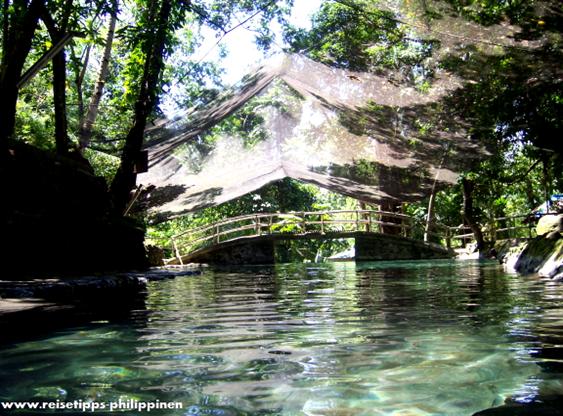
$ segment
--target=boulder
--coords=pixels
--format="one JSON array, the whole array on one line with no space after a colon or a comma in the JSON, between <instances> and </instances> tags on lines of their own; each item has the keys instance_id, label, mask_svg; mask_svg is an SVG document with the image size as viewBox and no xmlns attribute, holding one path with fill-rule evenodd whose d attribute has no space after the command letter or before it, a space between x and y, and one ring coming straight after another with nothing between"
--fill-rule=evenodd
<instances>
[{"instance_id":1,"label":"boulder","mask_svg":"<svg viewBox=\"0 0 563 416\"><path fill-rule=\"evenodd\" d=\"M557 281L563 280L563 239L559 239L550 255L544 262L538 272L539 276L547 277Z\"/></svg>"},{"instance_id":2,"label":"boulder","mask_svg":"<svg viewBox=\"0 0 563 416\"><path fill-rule=\"evenodd\" d=\"M563 214L554 214L550 215L546 215L540 218L536 227L537 236L549 234L556 232L561 233L563 232Z\"/></svg>"},{"instance_id":3,"label":"boulder","mask_svg":"<svg viewBox=\"0 0 563 416\"><path fill-rule=\"evenodd\" d=\"M561 278L561 272L563 268L563 238L558 234L558 238L547 238L543 236L539 236L529 241L527 245L518 258L514 266L515 270L521 273L537 273L543 276L558 280Z\"/></svg>"},{"instance_id":4,"label":"boulder","mask_svg":"<svg viewBox=\"0 0 563 416\"><path fill-rule=\"evenodd\" d=\"M2 280L13 280L55 273L70 277L74 275L93 272L139 269L147 268L144 246L144 225L142 221L113 213L111 196L104 179L93 175L87 164L74 159L56 155L19 142L10 143L10 153L0 165L0 189L2 193L2 202L0 206L0 235L5 243L0 253L3 269Z\"/></svg>"}]
</instances>

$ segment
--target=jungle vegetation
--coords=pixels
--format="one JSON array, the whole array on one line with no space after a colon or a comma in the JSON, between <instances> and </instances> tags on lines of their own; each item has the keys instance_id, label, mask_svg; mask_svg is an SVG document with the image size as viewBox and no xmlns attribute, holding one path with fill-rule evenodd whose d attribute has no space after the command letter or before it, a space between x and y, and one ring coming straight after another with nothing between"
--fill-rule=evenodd
<instances>
[{"instance_id":1,"label":"jungle vegetation","mask_svg":"<svg viewBox=\"0 0 563 416\"><path fill-rule=\"evenodd\" d=\"M135 184L136 166L140 158L146 126L163 115L163 97L173 98L178 106L199 106L214 98L223 86L220 67L194 55L196 48L203 43L203 32L213 30L219 40L245 23L256 32L256 43L266 51L273 43L272 21L281 24L286 49L335 67L385 74L391 81L426 91L440 73L449 72L460 78L463 87L450 103L467 124L471 138L491 148L491 156L464 174L456 187L436 193L433 210L436 220L452 225L464 223L472 225L479 241L478 229L491 218L528 212L563 189L561 142L563 113L562 70L562 5L559 1L426 0L394 2L366 0L325 0L314 16L310 30L298 29L287 22L293 0L133 0L4 0L1 8L0 115L0 160L8 154L12 142L22 142L84 163L106 179L116 213L123 213ZM251 210L296 210L349 207L352 202L286 179L237 200L159 226L150 232L155 239L164 237L189 224L200 224ZM428 212L428 200L402 208L424 219ZM488 34L500 27L507 29L502 42ZM446 22L451 21L468 23L464 33Z\"/></svg>"}]
</instances>

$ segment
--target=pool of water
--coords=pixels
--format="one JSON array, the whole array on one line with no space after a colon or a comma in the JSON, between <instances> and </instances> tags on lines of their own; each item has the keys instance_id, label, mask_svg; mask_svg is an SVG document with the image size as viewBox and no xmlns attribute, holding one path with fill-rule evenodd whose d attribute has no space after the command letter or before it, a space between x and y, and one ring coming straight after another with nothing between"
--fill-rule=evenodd
<instances>
[{"instance_id":1,"label":"pool of water","mask_svg":"<svg viewBox=\"0 0 563 416\"><path fill-rule=\"evenodd\" d=\"M496 264L446 261L419 262L341 263L321 265L281 265L214 271L149 284L144 310L132 310L127 320L93 322L88 325L57 331L41 339L6 345L0 349L0 401L92 401L108 403L123 400L182 402L182 410L168 410L160 414L182 415L466 415L510 401L525 402L563 394L563 285L504 273ZM142 414L134 410L120 414Z\"/></svg>"}]
</instances>

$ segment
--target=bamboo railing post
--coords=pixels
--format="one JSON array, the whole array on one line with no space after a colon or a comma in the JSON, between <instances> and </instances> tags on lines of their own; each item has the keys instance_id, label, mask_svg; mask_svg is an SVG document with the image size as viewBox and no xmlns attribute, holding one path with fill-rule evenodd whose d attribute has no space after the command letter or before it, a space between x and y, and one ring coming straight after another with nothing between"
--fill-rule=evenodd
<instances>
[{"instance_id":1,"label":"bamboo railing post","mask_svg":"<svg viewBox=\"0 0 563 416\"><path fill-rule=\"evenodd\" d=\"M172 241L172 245L175 256L178 260L181 266L183 264L182 260L178 247L174 238L172 238L171 241Z\"/></svg>"},{"instance_id":2,"label":"bamboo railing post","mask_svg":"<svg viewBox=\"0 0 563 416\"><path fill-rule=\"evenodd\" d=\"M321 234L324 234L324 215L322 212L320 215Z\"/></svg>"},{"instance_id":3,"label":"bamboo railing post","mask_svg":"<svg viewBox=\"0 0 563 416\"><path fill-rule=\"evenodd\" d=\"M491 229L492 241L496 241L497 239L497 221L494 217L491 223Z\"/></svg>"},{"instance_id":4,"label":"bamboo railing post","mask_svg":"<svg viewBox=\"0 0 563 416\"><path fill-rule=\"evenodd\" d=\"M356 210L355 215L356 213L355 218L356 216L355 221L355 227L356 227L355 231L358 232L360 231L359 222L359 211Z\"/></svg>"},{"instance_id":5,"label":"bamboo railing post","mask_svg":"<svg viewBox=\"0 0 563 416\"><path fill-rule=\"evenodd\" d=\"M255 215L254 219L255 225L255 234L259 236L260 234L261 236L261 229L258 215Z\"/></svg>"},{"instance_id":6,"label":"bamboo railing post","mask_svg":"<svg viewBox=\"0 0 563 416\"><path fill-rule=\"evenodd\" d=\"M378 228L379 233L384 234L385 234L385 229L382 223L385 222L383 213L384 212L380 211L378 216L379 220L378 219L379 223Z\"/></svg>"},{"instance_id":7,"label":"bamboo railing post","mask_svg":"<svg viewBox=\"0 0 563 416\"><path fill-rule=\"evenodd\" d=\"M273 215L271 215L269 216L269 220L268 233L270 234L272 233L273 217Z\"/></svg>"}]
</instances>

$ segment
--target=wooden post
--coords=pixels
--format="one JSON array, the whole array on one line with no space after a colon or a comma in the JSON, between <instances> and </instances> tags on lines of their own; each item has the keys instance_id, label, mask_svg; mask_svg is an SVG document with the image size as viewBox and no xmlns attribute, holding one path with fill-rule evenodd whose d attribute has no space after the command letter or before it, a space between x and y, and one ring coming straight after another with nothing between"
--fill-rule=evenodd
<instances>
[{"instance_id":1,"label":"wooden post","mask_svg":"<svg viewBox=\"0 0 563 416\"><path fill-rule=\"evenodd\" d=\"M435 200L435 194L434 185L430 196L427 211L427 215L425 228L424 233L424 242L429 242L430 238L430 233L433 227L434 206Z\"/></svg>"},{"instance_id":2,"label":"wooden post","mask_svg":"<svg viewBox=\"0 0 563 416\"><path fill-rule=\"evenodd\" d=\"M382 234L385 234L385 228L383 224L382 224L385 220L384 214L382 212L380 208L379 212L380 210L379 214L377 214L376 218L378 222L377 228L378 226L378 232Z\"/></svg>"},{"instance_id":3,"label":"wooden post","mask_svg":"<svg viewBox=\"0 0 563 416\"><path fill-rule=\"evenodd\" d=\"M494 243L497 239L497 233L496 218L491 219L490 228L491 238Z\"/></svg>"},{"instance_id":4,"label":"wooden post","mask_svg":"<svg viewBox=\"0 0 563 416\"><path fill-rule=\"evenodd\" d=\"M321 234L324 234L324 214L322 213L320 214L321 230Z\"/></svg>"},{"instance_id":5,"label":"wooden post","mask_svg":"<svg viewBox=\"0 0 563 416\"><path fill-rule=\"evenodd\" d=\"M366 225L366 232L371 232L372 217L372 213L370 210L368 213L367 219L368 217L368 221Z\"/></svg>"},{"instance_id":6,"label":"wooden post","mask_svg":"<svg viewBox=\"0 0 563 416\"><path fill-rule=\"evenodd\" d=\"M220 228L219 225L216 225L215 228L215 243L218 244L219 244L219 238L220 240L219 232Z\"/></svg>"},{"instance_id":7,"label":"wooden post","mask_svg":"<svg viewBox=\"0 0 563 416\"><path fill-rule=\"evenodd\" d=\"M257 236L261 235L261 229L258 215L255 215L255 219L254 217L255 223L255 232Z\"/></svg>"},{"instance_id":8,"label":"wooden post","mask_svg":"<svg viewBox=\"0 0 563 416\"><path fill-rule=\"evenodd\" d=\"M355 216L356 216L355 223L356 228L355 231L359 231L359 213L356 209Z\"/></svg>"},{"instance_id":9,"label":"wooden post","mask_svg":"<svg viewBox=\"0 0 563 416\"><path fill-rule=\"evenodd\" d=\"M174 238L171 239L174 253L180 264L181 265L183 265L182 259L180 254L179 251L178 247Z\"/></svg>"},{"instance_id":10,"label":"wooden post","mask_svg":"<svg viewBox=\"0 0 563 416\"><path fill-rule=\"evenodd\" d=\"M301 212L302 220L302 233L305 234L306 232L306 225L305 212Z\"/></svg>"},{"instance_id":11,"label":"wooden post","mask_svg":"<svg viewBox=\"0 0 563 416\"><path fill-rule=\"evenodd\" d=\"M269 220L268 233L270 234L272 233L273 217L273 215L271 215L269 216Z\"/></svg>"}]
</instances>

